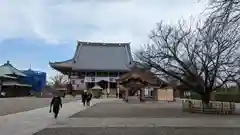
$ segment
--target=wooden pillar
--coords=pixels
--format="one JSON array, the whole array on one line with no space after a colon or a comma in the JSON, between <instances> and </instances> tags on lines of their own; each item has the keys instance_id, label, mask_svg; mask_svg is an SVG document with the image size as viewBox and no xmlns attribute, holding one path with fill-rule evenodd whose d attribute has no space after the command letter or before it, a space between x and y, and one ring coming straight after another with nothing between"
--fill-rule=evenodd
<instances>
[{"instance_id":1,"label":"wooden pillar","mask_svg":"<svg viewBox=\"0 0 240 135\"><path fill-rule=\"evenodd\" d=\"M129 89L128 87L126 90L125 88L125 101L128 102Z\"/></svg>"},{"instance_id":2,"label":"wooden pillar","mask_svg":"<svg viewBox=\"0 0 240 135\"><path fill-rule=\"evenodd\" d=\"M71 78L72 72L68 72L68 82L66 90L66 94L71 94L72 90L71 92L71 86L70 88L71 82Z\"/></svg>"},{"instance_id":3,"label":"wooden pillar","mask_svg":"<svg viewBox=\"0 0 240 135\"><path fill-rule=\"evenodd\" d=\"M107 98L109 96L110 92L110 74L109 76L110 73L108 71L108 78L107 91Z\"/></svg>"},{"instance_id":4,"label":"wooden pillar","mask_svg":"<svg viewBox=\"0 0 240 135\"><path fill-rule=\"evenodd\" d=\"M119 97L120 89L119 91L120 87L119 89L120 86L118 80L117 83L117 93L116 91L117 95L117 98L119 98ZM119 73L118 71L117 80L119 77Z\"/></svg>"},{"instance_id":5,"label":"wooden pillar","mask_svg":"<svg viewBox=\"0 0 240 135\"><path fill-rule=\"evenodd\" d=\"M94 72L94 86L96 86L96 82L97 72Z\"/></svg>"},{"instance_id":6,"label":"wooden pillar","mask_svg":"<svg viewBox=\"0 0 240 135\"><path fill-rule=\"evenodd\" d=\"M107 94L107 98L109 96L110 92L110 82L108 82Z\"/></svg>"},{"instance_id":7,"label":"wooden pillar","mask_svg":"<svg viewBox=\"0 0 240 135\"><path fill-rule=\"evenodd\" d=\"M88 73L84 72L84 90L88 89L87 88L87 84L86 79L87 76L85 75Z\"/></svg>"},{"instance_id":8,"label":"wooden pillar","mask_svg":"<svg viewBox=\"0 0 240 135\"><path fill-rule=\"evenodd\" d=\"M119 97L120 89L119 91L120 87L119 89L120 86L118 81L117 83L117 98L119 98Z\"/></svg>"},{"instance_id":9,"label":"wooden pillar","mask_svg":"<svg viewBox=\"0 0 240 135\"><path fill-rule=\"evenodd\" d=\"M0 78L0 92L1 96L4 96L4 94L2 90L2 86L3 82Z\"/></svg>"},{"instance_id":10,"label":"wooden pillar","mask_svg":"<svg viewBox=\"0 0 240 135\"><path fill-rule=\"evenodd\" d=\"M144 101L143 100L144 92L143 94L143 89L140 89L140 102Z\"/></svg>"}]
</instances>

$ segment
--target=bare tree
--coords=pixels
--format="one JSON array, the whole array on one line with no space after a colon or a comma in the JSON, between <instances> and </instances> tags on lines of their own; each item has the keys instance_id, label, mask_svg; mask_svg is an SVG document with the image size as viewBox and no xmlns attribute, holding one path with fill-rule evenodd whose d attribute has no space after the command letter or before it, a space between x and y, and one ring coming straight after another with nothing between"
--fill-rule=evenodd
<instances>
[{"instance_id":1,"label":"bare tree","mask_svg":"<svg viewBox=\"0 0 240 135\"><path fill-rule=\"evenodd\" d=\"M210 17L209 18L210 20L214 19L215 20L219 23L219 22L222 23L226 24L226 25L230 23L240 23L240 0L209 0L210 4L209 8L211 11Z\"/></svg>"},{"instance_id":2,"label":"bare tree","mask_svg":"<svg viewBox=\"0 0 240 135\"><path fill-rule=\"evenodd\" d=\"M54 88L60 88L65 87L66 83L67 85L67 81L66 77L62 74L56 74L56 75L50 78L52 82Z\"/></svg>"},{"instance_id":3,"label":"bare tree","mask_svg":"<svg viewBox=\"0 0 240 135\"><path fill-rule=\"evenodd\" d=\"M240 58L238 53L240 44L239 27L238 25L228 25L220 23L215 23L215 19L208 19L201 27L193 28L184 25L180 23L176 26L166 25L161 22L158 24L156 29L151 33L150 38L152 42L143 49L136 53L136 55L140 61L147 64L165 78L173 78L178 81L188 89L200 94L203 102L207 104L209 103L211 92L229 84L229 82L236 82L239 76L239 65Z\"/></svg>"}]
</instances>

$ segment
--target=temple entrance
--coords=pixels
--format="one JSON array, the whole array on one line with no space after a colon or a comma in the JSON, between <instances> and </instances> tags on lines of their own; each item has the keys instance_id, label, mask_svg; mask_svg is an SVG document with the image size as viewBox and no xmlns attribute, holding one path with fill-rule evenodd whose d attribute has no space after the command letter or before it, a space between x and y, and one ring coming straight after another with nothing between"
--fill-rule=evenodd
<instances>
[{"instance_id":1,"label":"temple entrance","mask_svg":"<svg viewBox=\"0 0 240 135\"><path fill-rule=\"evenodd\" d=\"M101 88L106 89L108 88L108 82L104 80L102 80L97 83Z\"/></svg>"},{"instance_id":2,"label":"temple entrance","mask_svg":"<svg viewBox=\"0 0 240 135\"><path fill-rule=\"evenodd\" d=\"M139 88L129 87L127 93L128 91L128 96L138 96L140 94L137 94L141 91L140 90Z\"/></svg>"},{"instance_id":3,"label":"temple entrance","mask_svg":"<svg viewBox=\"0 0 240 135\"><path fill-rule=\"evenodd\" d=\"M95 83L87 83L87 87L86 85L87 89L90 89L94 87Z\"/></svg>"}]
</instances>

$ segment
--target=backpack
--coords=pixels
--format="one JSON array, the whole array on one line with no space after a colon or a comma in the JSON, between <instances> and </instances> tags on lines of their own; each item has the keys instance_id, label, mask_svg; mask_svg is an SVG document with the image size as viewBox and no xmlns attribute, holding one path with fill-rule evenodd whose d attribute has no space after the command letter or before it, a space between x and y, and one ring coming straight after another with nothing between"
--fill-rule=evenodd
<instances>
[{"instance_id":1,"label":"backpack","mask_svg":"<svg viewBox=\"0 0 240 135\"><path fill-rule=\"evenodd\" d=\"M56 97L55 99L54 97L53 105L55 106L59 106L61 104L61 100L60 97Z\"/></svg>"}]
</instances>

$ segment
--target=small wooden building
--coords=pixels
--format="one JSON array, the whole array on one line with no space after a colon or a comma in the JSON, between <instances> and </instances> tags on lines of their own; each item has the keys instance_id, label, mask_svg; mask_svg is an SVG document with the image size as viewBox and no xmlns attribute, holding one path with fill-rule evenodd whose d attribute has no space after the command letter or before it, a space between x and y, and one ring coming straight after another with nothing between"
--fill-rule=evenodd
<instances>
[{"instance_id":1,"label":"small wooden building","mask_svg":"<svg viewBox=\"0 0 240 135\"><path fill-rule=\"evenodd\" d=\"M23 77L27 76L20 71L11 65L9 62L9 61L1 66L0 67L0 97L16 97L29 96L30 94L31 86L26 84L21 83L20 81L22 76Z\"/></svg>"},{"instance_id":2,"label":"small wooden building","mask_svg":"<svg viewBox=\"0 0 240 135\"><path fill-rule=\"evenodd\" d=\"M161 97L166 97L167 94L167 96L166 100L173 99L173 89L170 89L172 88L168 86L168 84L159 78L153 73L151 72L149 68L148 68L142 64L137 62L135 62L129 65L130 70L131 69L128 73L121 75L117 81L118 81L119 85L121 85L125 88L124 95L124 96L127 102L129 96L134 96L138 92L140 93L139 97L140 101L144 101L144 88L148 87L153 89L153 100L159 100L164 99Z\"/></svg>"}]
</instances>

